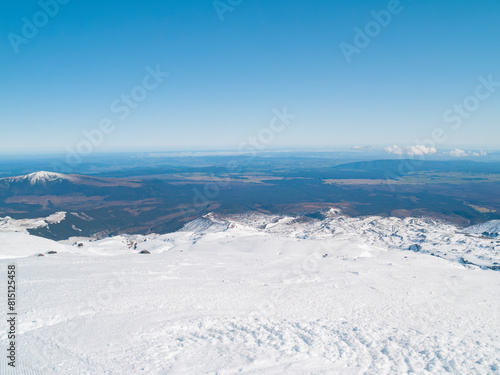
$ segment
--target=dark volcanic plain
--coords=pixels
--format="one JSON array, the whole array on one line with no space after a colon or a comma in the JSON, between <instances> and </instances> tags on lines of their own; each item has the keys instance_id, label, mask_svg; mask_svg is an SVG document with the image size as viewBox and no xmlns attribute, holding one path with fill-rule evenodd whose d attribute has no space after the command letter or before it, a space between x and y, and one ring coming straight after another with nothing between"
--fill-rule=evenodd
<instances>
[{"instance_id":1,"label":"dark volcanic plain","mask_svg":"<svg viewBox=\"0 0 500 375\"><path fill-rule=\"evenodd\" d=\"M344 214L355 216L375 215L404 217L415 216L427 216L442 219L463 226L500 218L500 163L448 162L423 162L411 168L401 168L403 160L391 160L339 164L319 159L267 158L253 159L251 163L234 163L234 159L206 160L197 166L157 166L149 168L133 167L111 172L100 172L91 176L75 174L61 180L33 185L26 181L13 181L6 178L0 180L0 217L9 216L16 219L44 217L59 211L67 212L66 219L47 228L31 230L32 234L55 239L63 239L73 236L104 236L125 233L166 233L180 229L185 223L209 212L228 214L252 211L277 214L297 214L315 218L321 210L333 207L341 208Z\"/></svg>"}]
</instances>

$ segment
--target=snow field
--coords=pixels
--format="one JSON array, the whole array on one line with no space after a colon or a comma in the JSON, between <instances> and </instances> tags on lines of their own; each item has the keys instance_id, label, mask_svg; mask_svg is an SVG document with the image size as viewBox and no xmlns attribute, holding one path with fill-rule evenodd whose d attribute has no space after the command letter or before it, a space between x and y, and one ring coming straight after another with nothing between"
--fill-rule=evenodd
<instances>
[{"instance_id":1,"label":"snow field","mask_svg":"<svg viewBox=\"0 0 500 375\"><path fill-rule=\"evenodd\" d=\"M139 242L136 249L130 248L125 237L86 242L83 248L57 243L67 250L40 258L32 256L15 259L19 272L19 357L28 365L44 374L393 374L413 372L419 374L491 374L499 371L500 355L500 273L468 266L425 254L387 249L352 240L304 239L272 233L243 232L237 229L206 233L180 232ZM6 346L6 328L0 330L1 345ZM152 255L139 255L138 250L150 248ZM2 270L12 260L0 260Z\"/></svg>"}]
</instances>

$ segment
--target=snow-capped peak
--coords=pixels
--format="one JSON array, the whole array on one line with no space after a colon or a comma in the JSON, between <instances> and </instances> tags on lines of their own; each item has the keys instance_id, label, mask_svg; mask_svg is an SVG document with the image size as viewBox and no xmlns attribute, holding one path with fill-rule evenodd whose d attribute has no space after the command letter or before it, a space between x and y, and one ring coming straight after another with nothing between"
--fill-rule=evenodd
<instances>
[{"instance_id":1,"label":"snow-capped peak","mask_svg":"<svg viewBox=\"0 0 500 375\"><path fill-rule=\"evenodd\" d=\"M71 179L66 175L58 173L52 172L40 171L29 174L6 179L10 182L21 182L25 181L29 182L33 186L39 184L45 185L48 182L53 182Z\"/></svg>"}]
</instances>

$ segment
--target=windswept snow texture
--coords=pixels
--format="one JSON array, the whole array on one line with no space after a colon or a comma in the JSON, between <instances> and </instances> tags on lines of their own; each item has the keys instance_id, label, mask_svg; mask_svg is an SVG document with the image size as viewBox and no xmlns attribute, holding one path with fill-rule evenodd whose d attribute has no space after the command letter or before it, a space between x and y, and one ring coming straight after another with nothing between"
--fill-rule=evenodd
<instances>
[{"instance_id":1,"label":"windswept snow texture","mask_svg":"<svg viewBox=\"0 0 500 375\"><path fill-rule=\"evenodd\" d=\"M189 224L181 231L165 235L121 236L97 240L77 238L58 243L20 233L3 232L0 253L12 255L21 244L16 236L27 236L31 242L15 260L0 260L0 269L15 261L18 271L18 359L31 373L52 374L299 374L492 374L500 372L500 272L454 259L467 253L487 263L485 253L496 254L490 239L480 235L459 234L457 228L425 219L404 220L381 218L350 219L330 211L323 220L259 215L242 215L224 218L210 215ZM0 332L0 349L7 352L6 324L3 320ZM430 255L430 251L441 251L443 255L456 246L458 251L449 259ZM7 368L0 357L1 374L16 374ZM408 251L409 244L420 244L421 251ZM31 247L33 255L44 251L45 257L27 256ZM1 282L0 293L5 294L6 284ZM147 249L151 255L138 254Z\"/></svg>"}]
</instances>

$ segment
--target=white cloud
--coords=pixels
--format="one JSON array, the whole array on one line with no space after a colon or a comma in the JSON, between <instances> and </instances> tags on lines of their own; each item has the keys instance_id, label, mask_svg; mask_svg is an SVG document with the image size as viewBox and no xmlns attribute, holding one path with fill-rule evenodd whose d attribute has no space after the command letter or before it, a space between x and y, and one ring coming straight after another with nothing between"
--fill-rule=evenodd
<instances>
[{"instance_id":1,"label":"white cloud","mask_svg":"<svg viewBox=\"0 0 500 375\"><path fill-rule=\"evenodd\" d=\"M453 157L466 157L471 156L476 157L487 156L487 154L486 152L482 150L478 152L466 151L458 149L454 149L448 154Z\"/></svg>"},{"instance_id":2,"label":"white cloud","mask_svg":"<svg viewBox=\"0 0 500 375\"><path fill-rule=\"evenodd\" d=\"M402 155L404 154L404 149L396 145L393 146L385 147L385 151L388 153L389 153L401 156Z\"/></svg>"},{"instance_id":3,"label":"white cloud","mask_svg":"<svg viewBox=\"0 0 500 375\"><path fill-rule=\"evenodd\" d=\"M436 148L432 147L428 147L424 145L416 145L408 148L407 151L408 155L412 156L417 155L415 156L425 155L429 155L436 154L437 152Z\"/></svg>"},{"instance_id":4,"label":"white cloud","mask_svg":"<svg viewBox=\"0 0 500 375\"><path fill-rule=\"evenodd\" d=\"M437 153L436 148L432 147L428 147L424 145L416 145L408 147L403 148L399 146L395 145L394 146L386 147L385 150L388 153L400 156L406 155L409 156L415 156L432 155Z\"/></svg>"},{"instance_id":5,"label":"white cloud","mask_svg":"<svg viewBox=\"0 0 500 375\"><path fill-rule=\"evenodd\" d=\"M469 156L469 153L463 150L457 149L455 149L450 152L450 156L455 157L465 157Z\"/></svg>"}]
</instances>

